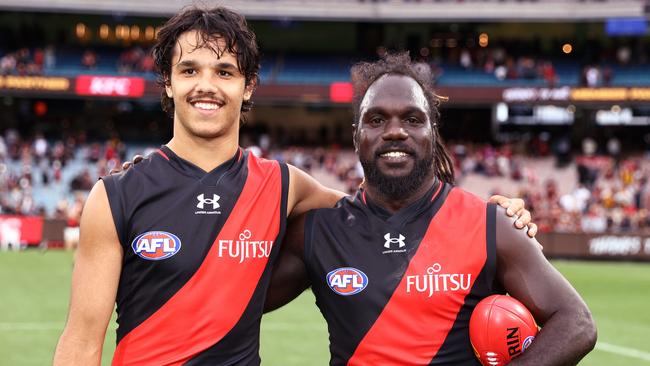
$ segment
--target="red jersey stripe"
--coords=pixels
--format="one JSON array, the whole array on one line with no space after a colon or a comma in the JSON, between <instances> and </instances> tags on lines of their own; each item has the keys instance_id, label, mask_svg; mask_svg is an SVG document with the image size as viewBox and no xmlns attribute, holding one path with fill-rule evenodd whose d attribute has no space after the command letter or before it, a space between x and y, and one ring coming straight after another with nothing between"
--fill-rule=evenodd
<instances>
[{"instance_id":1,"label":"red jersey stripe","mask_svg":"<svg viewBox=\"0 0 650 366\"><path fill-rule=\"evenodd\" d=\"M347 365L428 365L440 348L453 325L466 297L486 262L486 211L484 202L469 194L454 188L449 194L444 204L432 220L418 248L398 286L378 318L359 344ZM439 291L417 291L413 285L414 275L422 279L421 288L428 279L427 274L469 274L471 280L468 288L453 292L443 291L442 280Z\"/></svg>"},{"instance_id":2,"label":"red jersey stripe","mask_svg":"<svg viewBox=\"0 0 650 366\"><path fill-rule=\"evenodd\" d=\"M220 240L237 242L247 229L250 241L274 241L279 234L282 184L279 163L248 157L248 176L242 192L225 225L219 233L201 266L185 285L166 303L151 316L125 336L116 347L112 365L181 365L197 354L218 342L235 326L246 308L267 265L268 257L250 259L243 261L241 257L220 256Z\"/></svg>"}]
</instances>

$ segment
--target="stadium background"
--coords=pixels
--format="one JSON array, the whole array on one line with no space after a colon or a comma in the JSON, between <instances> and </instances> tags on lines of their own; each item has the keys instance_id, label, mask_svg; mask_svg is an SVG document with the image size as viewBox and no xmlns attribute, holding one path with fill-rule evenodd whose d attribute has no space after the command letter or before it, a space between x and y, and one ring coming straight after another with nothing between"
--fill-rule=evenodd
<instances>
[{"instance_id":1,"label":"stadium background","mask_svg":"<svg viewBox=\"0 0 650 366\"><path fill-rule=\"evenodd\" d=\"M650 310L650 214L650 63L649 2L644 0L382 0L271 0L223 2L246 15L259 40L263 57L260 86L254 97L256 105L242 131L241 144L261 155L289 162L308 171L324 183L345 191L354 191L362 176L351 147L350 66L359 60L375 60L386 51L407 50L436 81L438 94L450 97L442 109L442 133L456 160L459 185L484 198L495 192L524 198L539 226L546 253L589 303L599 327L599 344L582 365L650 365ZM97 178L136 153L146 153L171 138L171 120L162 113L149 51L159 25L180 7L181 2L153 5L144 1L82 1L0 0L0 243L5 251L0 251L0 365L47 365L65 320L73 252L65 249L75 245L79 215L87 192ZM262 338L263 365L323 365L327 363L327 333L309 292L294 303L265 317ZM108 365L114 344L114 322L108 332L103 361Z\"/></svg>"}]
</instances>

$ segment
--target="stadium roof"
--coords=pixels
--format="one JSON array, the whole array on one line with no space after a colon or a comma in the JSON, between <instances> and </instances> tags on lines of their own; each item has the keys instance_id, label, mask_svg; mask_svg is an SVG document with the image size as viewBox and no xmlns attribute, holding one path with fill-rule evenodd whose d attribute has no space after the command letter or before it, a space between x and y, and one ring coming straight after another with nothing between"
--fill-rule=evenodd
<instances>
[{"instance_id":1,"label":"stadium roof","mask_svg":"<svg viewBox=\"0 0 650 366\"><path fill-rule=\"evenodd\" d=\"M241 12L251 19L301 19L322 20L399 21L457 20L468 21L505 20L519 21L524 20L557 21L603 20L611 18L630 17L645 17L648 9L645 0L541 0L534 1L458 0L366 0L232 0L225 2L218 2ZM145 0L1 0L0 9L24 11L92 13L130 15L169 16L185 6L196 2L181 0L155 2ZM214 0L199 4L215 4Z\"/></svg>"}]
</instances>

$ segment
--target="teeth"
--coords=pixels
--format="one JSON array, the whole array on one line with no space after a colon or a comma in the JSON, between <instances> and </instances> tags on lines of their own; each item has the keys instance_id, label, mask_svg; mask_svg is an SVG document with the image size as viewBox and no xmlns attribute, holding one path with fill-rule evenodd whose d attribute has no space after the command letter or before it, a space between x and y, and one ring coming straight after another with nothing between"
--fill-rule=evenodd
<instances>
[{"instance_id":1,"label":"teeth","mask_svg":"<svg viewBox=\"0 0 650 366\"><path fill-rule=\"evenodd\" d=\"M198 102L193 105L196 107L202 109L211 110L215 110L219 108L219 105L215 103L199 102Z\"/></svg>"},{"instance_id":2,"label":"teeth","mask_svg":"<svg viewBox=\"0 0 650 366\"><path fill-rule=\"evenodd\" d=\"M389 152L381 154L382 157L396 158L401 157L407 156L407 154L403 152L395 151L393 152Z\"/></svg>"}]
</instances>

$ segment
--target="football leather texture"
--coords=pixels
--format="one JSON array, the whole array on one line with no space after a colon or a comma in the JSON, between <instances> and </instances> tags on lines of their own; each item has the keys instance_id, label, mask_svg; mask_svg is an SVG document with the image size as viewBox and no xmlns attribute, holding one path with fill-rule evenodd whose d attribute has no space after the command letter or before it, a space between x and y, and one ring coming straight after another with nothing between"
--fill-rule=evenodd
<instances>
[{"instance_id":1,"label":"football leather texture","mask_svg":"<svg viewBox=\"0 0 650 366\"><path fill-rule=\"evenodd\" d=\"M469 326L470 340L475 353L483 366L500 366L508 364L513 358L519 356L531 344L538 332L538 327L533 316L521 302L507 295L492 295L480 301L475 308L471 316Z\"/></svg>"}]
</instances>

